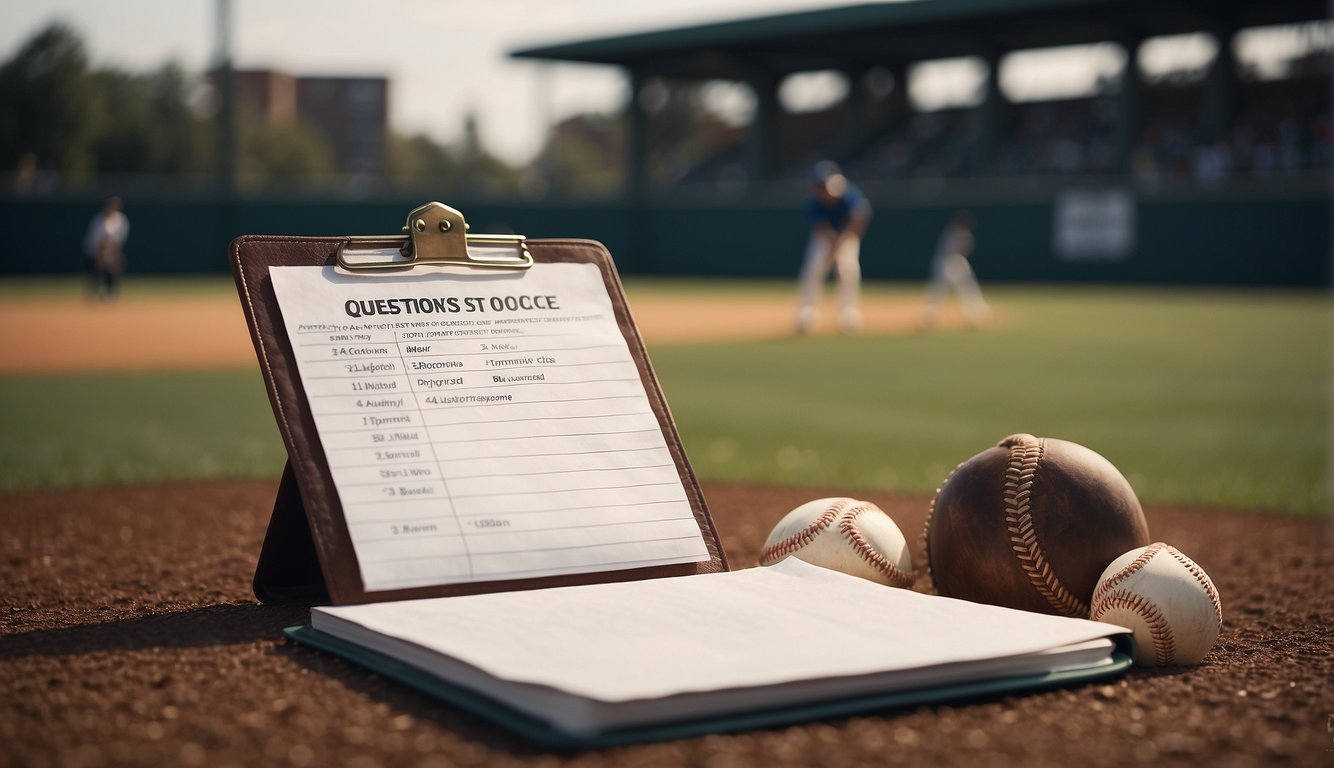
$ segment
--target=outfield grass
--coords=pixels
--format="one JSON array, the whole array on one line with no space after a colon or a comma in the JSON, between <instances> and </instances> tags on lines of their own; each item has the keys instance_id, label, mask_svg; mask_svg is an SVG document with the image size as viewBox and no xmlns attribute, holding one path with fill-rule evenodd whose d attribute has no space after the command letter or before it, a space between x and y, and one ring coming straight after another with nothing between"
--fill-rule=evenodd
<instances>
[{"instance_id":1,"label":"outfield grass","mask_svg":"<svg viewBox=\"0 0 1334 768\"><path fill-rule=\"evenodd\" d=\"M0 394L7 405L0 413L0 490L191 479L278 476L286 459L258 367L253 370L127 374L13 376L0 378Z\"/></svg>"},{"instance_id":2,"label":"outfield grass","mask_svg":"<svg viewBox=\"0 0 1334 768\"><path fill-rule=\"evenodd\" d=\"M1321 292L1062 288L990 290L989 294L1005 321L987 330L873 336L796 338L759 342L653 347L652 356L696 471L702 479L920 493L931 493L954 465L1015 431L1080 441L1120 466L1145 501L1317 513L1329 510L1330 303ZM215 477L277 476L284 455L257 369L201 373L0 377L0 489ZM631 294L691 290L726 295L725 284L630 282ZM911 297L917 287L869 285L868 291ZM791 293L788 284L756 283L732 289ZM230 290L229 282L185 281L194 290Z\"/></svg>"},{"instance_id":3,"label":"outfield grass","mask_svg":"<svg viewBox=\"0 0 1334 768\"><path fill-rule=\"evenodd\" d=\"M1010 290L989 294L1009 320L992 329L865 338L801 338L761 344L733 344L654 349L654 360L695 466L705 478L931 493L956 464L1016 431L1066 439L1088 445L1119 466L1145 501L1319 513L1329 509L1330 319L1328 299L1321 293L1122 290L1100 289Z\"/></svg>"}]
</instances>

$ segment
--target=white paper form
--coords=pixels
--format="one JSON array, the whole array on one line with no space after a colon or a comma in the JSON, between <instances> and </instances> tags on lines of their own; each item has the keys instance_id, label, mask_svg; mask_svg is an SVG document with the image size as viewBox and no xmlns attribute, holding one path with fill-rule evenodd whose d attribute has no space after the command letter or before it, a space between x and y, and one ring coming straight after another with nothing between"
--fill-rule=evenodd
<instances>
[{"instance_id":1,"label":"white paper form","mask_svg":"<svg viewBox=\"0 0 1334 768\"><path fill-rule=\"evenodd\" d=\"M523 272L351 277L328 267L271 267L271 278L354 547L366 591L611 570L708 560L709 554L679 474L615 316L599 269L593 264L540 263Z\"/></svg>"}]
</instances>

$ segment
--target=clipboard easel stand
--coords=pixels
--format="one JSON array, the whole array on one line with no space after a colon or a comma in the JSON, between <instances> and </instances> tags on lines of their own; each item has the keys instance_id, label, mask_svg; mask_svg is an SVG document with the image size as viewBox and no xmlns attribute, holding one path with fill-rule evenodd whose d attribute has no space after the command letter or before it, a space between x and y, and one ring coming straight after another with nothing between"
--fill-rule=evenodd
<instances>
[{"instance_id":1,"label":"clipboard easel stand","mask_svg":"<svg viewBox=\"0 0 1334 768\"><path fill-rule=\"evenodd\" d=\"M288 454L254 576L253 589L260 602L283 604L355 603L464 594L727 571L722 546L629 309L610 254L600 243L588 240L529 240L521 235L471 233L461 212L435 201L410 211L402 234L331 237L242 236L232 242L230 253L234 276L280 431ZM508 272L527 270L537 263L592 263L600 270L618 325L633 358L709 552L710 559L696 563L488 582L474 582L372 592L364 589L351 540L268 272L271 266L332 267L345 275L410 274L419 268L439 272L439 268Z\"/></svg>"}]
</instances>

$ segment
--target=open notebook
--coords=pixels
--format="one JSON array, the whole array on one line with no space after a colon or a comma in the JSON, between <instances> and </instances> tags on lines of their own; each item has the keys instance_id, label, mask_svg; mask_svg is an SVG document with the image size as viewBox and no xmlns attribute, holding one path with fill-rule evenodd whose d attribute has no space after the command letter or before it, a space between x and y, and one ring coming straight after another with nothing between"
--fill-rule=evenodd
<instances>
[{"instance_id":1,"label":"open notebook","mask_svg":"<svg viewBox=\"0 0 1334 768\"><path fill-rule=\"evenodd\" d=\"M329 650L489 717L550 746L591 746L778 724L895 706L1052 686L1119 673L1131 662L1126 630L1106 624L1018 611L885 587L790 558L772 567L653 580L312 609L312 627L288 630L295 639Z\"/></svg>"}]
</instances>

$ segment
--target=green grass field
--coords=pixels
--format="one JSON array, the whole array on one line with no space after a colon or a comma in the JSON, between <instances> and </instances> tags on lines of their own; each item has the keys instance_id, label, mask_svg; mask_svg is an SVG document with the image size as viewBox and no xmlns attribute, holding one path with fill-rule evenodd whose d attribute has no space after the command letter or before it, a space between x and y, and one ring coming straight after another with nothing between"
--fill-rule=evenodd
<instances>
[{"instance_id":1,"label":"green grass field","mask_svg":"<svg viewBox=\"0 0 1334 768\"><path fill-rule=\"evenodd\" d=\"M1318 512L1329 508L1330 313L1324 294L1086 289L1042 290L992 290L992 300L1010 315L1005 326L982 331L858 338L805 338L770 343L662 348L653 355L694 462L708 478L929 492L960 462L1015 431L1068 439L1096 449L1122 469L1145 501Z\"/></svg>"},{"instance_id":2,"label":"green grass field","mask_svg":"<svg viewBox=\"0 0 1334 768\"><path fill-rule=\"evenodd\" d=\"M930 494L956 464L1015 431L1068 439L1100 451L1124 472L1144 501L1319 514L1330 510L1331 312L1327 294L1315 291L1005 287L987 293L1006 320L989 330L783 339L757 342L654 346L651 354L696 471L702 479ZM284 456L257 368L214 372L0 377L0 490L215 477L276 477ZM732 290L791 293L788 283L629 282L631 305L637 293L704 291L724 299ZM78 286L43 283L0 291L0 301L35 291L78 291ZM867 290L916 301L918 286L872 285ZM186 291L232 291L228 280L185 282ZM137 291L181 290L175 281Z\"/></svg>"}]
</instances>

